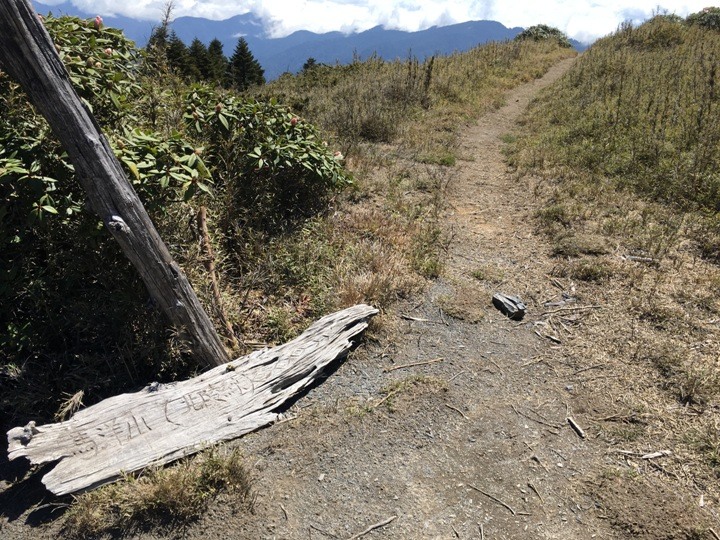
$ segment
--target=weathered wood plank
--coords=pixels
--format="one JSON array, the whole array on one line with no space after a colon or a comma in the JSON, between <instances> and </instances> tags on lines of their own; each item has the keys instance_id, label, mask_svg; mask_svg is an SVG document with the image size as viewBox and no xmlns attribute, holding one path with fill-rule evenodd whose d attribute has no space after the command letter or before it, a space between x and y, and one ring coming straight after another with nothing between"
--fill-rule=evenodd
<instances>
[{"instance_id":1,"label":"weathered wood plank","mask_svg":"<svg viewBox=\"0 0 720 540\"><path fill-rule=\"evenodd\" d=\"M352 339L367 327L368 319L378 311L368 305L358 305L319 319L297 338L281 346L256 352L208 371L190 380L169 384L153 384L138 392L115 396L78 412L70 419L60 423L37 426L33 423L8 430L9 460L24 456L35 464L61 460L42 480L48 489L58 495L90 489L117 479L122 473L140 470L150 464L163 464L198 451L209 444L238 437L273 422L277 417L278 407L317 379L326 365L349 352Z\"/></svg>"},{"instance_id":2,"label":"weathered wood plank","mask_svg":"<svg viewBox=\"0 0 720 540\"><path fill-rule=\"evenodd\" d=\"M139 273L152 297L172 323L187 337L196 358L207 367L223 364L230 359L213 326L186 277L164 244L101 130L74 90L67 72L45 28L27 0L2 0L0 4L0 68L11 76L26 92L30 101L46 119L70 158L80 183L86 191L91 208L101 219Z\"/></svg>"}]
</instances>

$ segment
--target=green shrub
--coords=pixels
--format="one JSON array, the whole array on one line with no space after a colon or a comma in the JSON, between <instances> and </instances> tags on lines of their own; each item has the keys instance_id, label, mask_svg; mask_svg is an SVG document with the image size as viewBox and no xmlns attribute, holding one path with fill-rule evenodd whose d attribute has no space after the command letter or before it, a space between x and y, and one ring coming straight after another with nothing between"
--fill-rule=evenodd
<instances>
[{"instance_id":1,"label":"green shrub","mask_svg":"<svg viewBox=\"0 0 720 540\"><path fill-rule=\"evenodd\" d=\"M323 140L315 127L275 101L263 102L241 98L231 94L220 94L205 87L196 87L190 92L184 117L187 131L206 145L203 150L206 161L215 174L218 191L225 199L226 218L240 227L250 226L264 230L280 230L316 213L325 207L330 196L351 183L351 176L343 169L341 152L333 152Z\"/></svg>"},{"instance_id":2,"label":"green shrub","mask_svg":"<svg viewBox=\"0 0 720 540\"><path fill-rule=\"evenodd\" d=\"M534 41L551 40L555 40L561 47L570 48L573 47L566 34L559 29L542 24L527 28L515 37L516 41L530 40Z\"/></svg>"},{"instance_id":3,"label":"green shrub","mask_svg":"<svg viewBox=\"0 0 720 540\"><path fill-rule=\"evenodd\" d=\"M720 30L720 8L716 7L706 7L702 11L689 15L686 20L688 24L695 25L715 30Z\"/></svg>"},{"instance_id":4,"label":"green shrub","mask_svg":"<svg viewBox=\"0 0 720 540\"><path fill-rule=\"evenodd\" d=\"M52 414L59 393L84 389L87 403L150 379L182 377L191 367L184 348L175 347L176 336L167 333L137 274L98 219L85 208L85 194L76 179L72 165L42 116L36 113L19 87L0 71L0 304L6 307L0 311L0 382L10 383L44 405L39 414ZM188 88L179 79L152 74L141 51L119 31L72 17L48 18L44 21L77 91L100 124L133 185L169 246L188 272L201 261L194 260L194 229L187 226L197 204L211 206L212 215L222 215L230 228L251 225L269 227L296 221L322 208L335 191L351 182L338 156L325 146L315 128L275 103L259 103L201 86ZM23 406L13 401L2 393L2 409ZM36 385L49 395L28 390Z\"/></svg>"}]
</instances>

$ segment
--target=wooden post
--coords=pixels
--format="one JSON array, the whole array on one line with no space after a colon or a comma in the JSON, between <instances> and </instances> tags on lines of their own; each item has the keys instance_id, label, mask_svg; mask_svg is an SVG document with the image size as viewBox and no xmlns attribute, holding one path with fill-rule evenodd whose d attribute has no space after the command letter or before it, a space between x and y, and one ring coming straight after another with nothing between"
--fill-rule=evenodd
<instances>
[{"instance_id":1,"label":"wooden post","mask_svg":"<svg viewBox=\"0 0 720 540\"><path fill-rule=\"evenodd\" d=\"M1 0L0 5L0 67L22 86L32 103L46 119L68 154L81 184L87 192L90 204L140 274L152 297L174 325L182 330L189 339L195 357L208 368L226 363L229 358L212 324L183 272L173 260L95 120L83 104L72 86L69 77L49 35L28 0Z\"/></svg>"}]
</instances>

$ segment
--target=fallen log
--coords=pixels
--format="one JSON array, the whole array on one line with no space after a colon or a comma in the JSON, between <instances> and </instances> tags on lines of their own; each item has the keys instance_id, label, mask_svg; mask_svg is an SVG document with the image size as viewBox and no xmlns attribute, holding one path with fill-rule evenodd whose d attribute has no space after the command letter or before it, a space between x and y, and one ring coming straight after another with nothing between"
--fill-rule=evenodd
<instances>
[{"instance_id":1,"label":"fallen log","mask_svg":"<svg viewBox=\"0 0 720 540\"><path fill-rule=\"evenodd\" d=\"M153 383L138 392L115 396L78 412L70 419L60 423L36 426L34 422L8 430L9 460L24 456L33 464L60 461L42 480L46 487L56 495L88 490L113 481L123 474L137 471L149 465L161 465L194 453L214 443L235 438L273 422L279 416L275 411L290 398L314 382L329 363L347 354L353 339L367 327L368 319L378 311L368 305L358 305L319 319L295 340L280 346L255 352L212 369L195 378L175 383L163 384Z\"/></svg>"}]
</instances>

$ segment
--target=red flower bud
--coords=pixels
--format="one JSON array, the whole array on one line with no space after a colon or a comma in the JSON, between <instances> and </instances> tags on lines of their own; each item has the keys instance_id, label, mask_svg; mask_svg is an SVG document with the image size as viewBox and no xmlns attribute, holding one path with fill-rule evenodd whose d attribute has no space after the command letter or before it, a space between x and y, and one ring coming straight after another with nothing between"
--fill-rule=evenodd
<instances>
[{"instance_id":1,"label":"red flower bud","mask_svg":"<svg viewBox=\"0 0 720 540\"><path fill-rule=\"evenodd\" d=\"M217 103L215 107L215 111L216 113L220 113L223 107L222 103Z\"/></svg>"},{"instance_id":2,"label":"red flower bud","mask_svg":"<svg viewBox=\"0 0 720 540\"><path fill-rule=\"evenodd\" d=\"M297 117L293 117L290 122L292 126L294 126L298 123L298 119Z\"/></svg>"},{"instance_id":3,"label":"red flower bud","mask_svg":"<svg viewBox=\"0 0 720 540\"><path fill-rule=\"evenodd\" d=\"M103 20L99 15L95 18L94 22L94 26L96 30L99 30L103 25Z\"/></svg>"},{"instance_id":4,"label":"red flower bud","mask_svg":"<svg viewBox=\"0 0 720 540\"><path fill-rule=\"evenodd\" d=\"M111 56L113 53L113 49L108 47L109 48L104 49L104 53L108 56Z\"/></svg>"}]
</instances>

